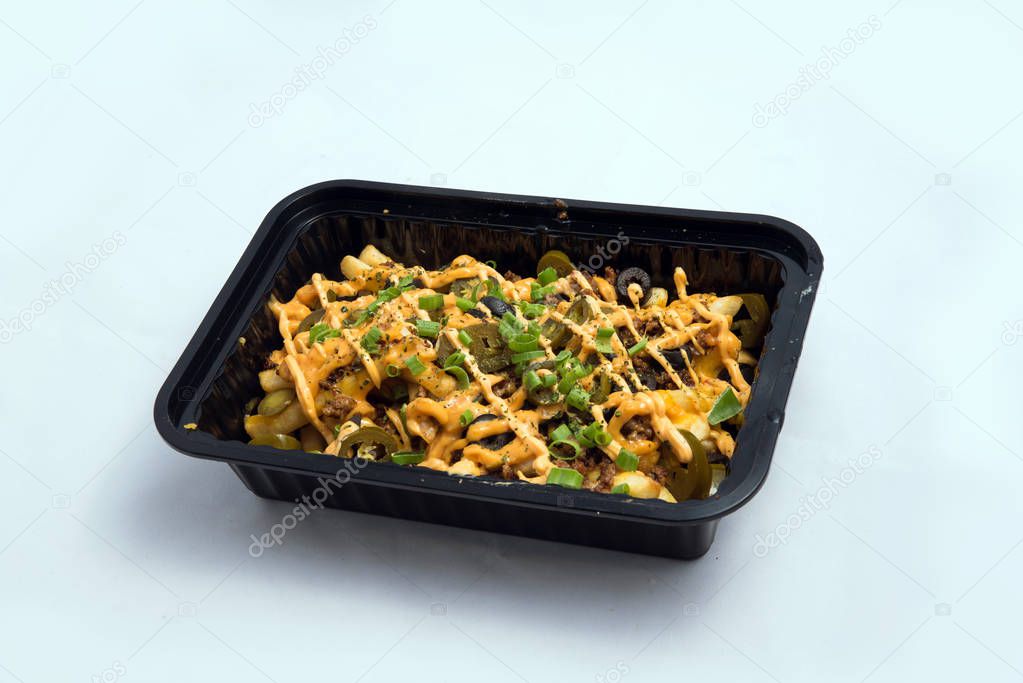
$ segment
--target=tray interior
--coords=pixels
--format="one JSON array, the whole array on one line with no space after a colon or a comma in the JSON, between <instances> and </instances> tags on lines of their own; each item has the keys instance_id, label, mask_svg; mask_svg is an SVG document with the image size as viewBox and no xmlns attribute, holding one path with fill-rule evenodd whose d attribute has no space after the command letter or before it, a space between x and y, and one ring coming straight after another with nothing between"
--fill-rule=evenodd
<instances>
[{"instance_id":1,"label":"tray interior","mask_svg":"<svg viewBox=\"0 0 1023 683\"><path fill-rule=\"evenodd\" d=\"M694 243L678 243L686 237L679 228L648 231L631 227L620 230L612 225L590 230L555 225L549 229L523 231L520 227L436 220L394 215L371 215L342 210L320 211L304 222L282 260L269 288L254 300L251 320L242 333L246 344L235 346L199 407L198 427L220 440L247 441L242 422L244 404L261 393L257 377L269 352L282 344L274 320L264 304L271 293L285 301L317 271L332 279L340 279L339 262L348 253L356 254L369 242L399 262L438 268L462 253L494 262L501 273L510 270L520 275L534 274L537 259L549 249L561 249L580 265L588 265L599 275L607 265L620 269L637 265L650 272L655 284L673 291L672 274L676 265L685 268L691 292L713 292L720 295L747 292L762 293L773 310L784 281L784 268L779 260L761 251L713 245L693 234Z\"/></svg>"}]
</instances>

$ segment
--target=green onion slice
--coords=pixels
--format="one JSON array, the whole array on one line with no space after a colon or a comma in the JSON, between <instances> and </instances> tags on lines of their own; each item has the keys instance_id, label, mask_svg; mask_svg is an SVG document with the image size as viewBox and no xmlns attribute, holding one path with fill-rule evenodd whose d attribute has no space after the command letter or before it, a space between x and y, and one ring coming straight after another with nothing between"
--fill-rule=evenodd
<instances>
[{"instance_id":1,"label":"green onion slice","mask_svg":"<svg viewBox=\"0 0 1023 683\"><path fill-rule=\"evenodd\" d=\"M434 310L442 308L444 304L444 298L442 294L421 295L418 300L418 307L423 310Z\"/></svg>"},{"instance_id":2,"label":"green onion slice","mask_svg":"<svg viewBox=\"0 0 1023 683\"><path fill-rule=\"evenodd\" d=\"M637 469L639 462L638 456L629 450L622 448L617 455L615 462L619 470L624 471L634 471Z\"/></svg>"},{"instance_id":3,"label":"green onion slice","mask_svg":"<svg viewBox=\"0 0 1023 683\"><path fill-rule=\"evenodd\" d=\"M529 370L523 376L523 383L527 391L531 391L542 385L542 381L535 371Z\"/></svg>"},{"instance_id":4,"label":"green onion slice","mask_svg":"<svg viewBox=\"0 0 1023 683\"><path fill-rule=\"evenodd\" d=\"M572 438L573 435L570 427L563 423L551 432L551 438L555 440L563 440Z\"/></svg>"},{"instance_id":5,"label":"green onion slice","mask_svg":"<svg viewBox=\"0 0 1023 683\"><path fill-rule=\"evenodd\" d=\"M549 472L545 483L561 486L566 488L577 489L581 488L583 480L582 474L573 469L554 467Z\"/></svg>"},{"instance_id":6,"label":"green onion slice","mask_svg":"<svg viewBox=\"0 0 1023 683\"><path fill-rule=\"evenodd\" d=\"M415 322L416 331L419 336L427 338L437 338L442 328L441 323L428 320L420 319L416 319Z\"/></svg>"},{"instance_id":7,"label":"green onion slice","mask_svg":"<svg viewBox=\"0 0 1023 683\"><path fill-rule=\"evenodd\" d=\"M417 356L410 356L403 361L413 376L417 376L421 374L426 370L426 366L422 362Z\"/></svg>"},{"instance_id":8,"label":"green onion slice","mask_svg":"<svg viewBox=\"0 0 1023 683\"><path fill-rule=\"evenodd\" d=\"M379 342L382 336L382 332L379 328L374 326L365 333L360 343L363 348L369 353L375 353L379 351Z\"/></svg>"},{"instance_id":9,"label":"green onion slice","mask_svg":"<svg viewBox=\"0 0 1023 683\"><path fill-rule=\"evenodd\" d=\"M466 389L469 385L469 379L467 373L463 368L456 366L449 367L445 367L444 371L454 376L457 380L459 389Z\"/></svg>"},{"instance_id":10,"label":"green onion slice","mask_svg":"<svg viewBox=\"0 0 1023 683\"><path fill-rule=\"evenodd\" d=\"M613 494L620 494L628 496L630 492L628 483L622 483L612 487L611 492Z\"/></svg>"},{"instance_id":11,"label":"green onion slice","mask_svg":"<svg viewBox=\"0 0 1023 683\"><path fill-rule=\"evenodd\" d=\"M455 351L448 355L444 362L444 369L461 366L464 362L466 358L466 354L459 350L460 351Z\"/></svg>"},{"instance_id":12,"label":"green onion slice","mask_svg":"<svg viewBox=\"0 0 1023 683\"><path fill-rule=\"evenodd\" d=\"M464 330L459 330L457 337L462 344L467 346L471 344L473 340L471 336Z\"/></svg>"},{"instance_id":13,"label":"green onion slice","mask_svg":"<svg viewBox=\"0 0 1023 683\"><path fill-rule=\"evenodd\" d=\"M511 351L518 353L537 350L538 348L538 337L529 333L520 333L508 341L508 345Z\"/></svg>"},{"instance_id":14,"label":"green onion slice","mask_svg":"<svg viewBox=\"0 0 1023 683\"><path fill-rule=\"evenodd\" d=\"M573 454L569 456L564 455L560 453L555 454L555 457L564 460L572 460L578 457L581 453L583 449L577 441L573 439L559 439L550 443L549 448L553 448L560 445L567 445L573 448Z\"/></svg>"},{"instance_id":15,"label":"green onion slice","mask_svg":"<svg viewBox=\"0 0 1023 683\"><path fill-rule=\"evenodd\" d=\"M476 303L475 302L465 298L461 297L456 297L455 301L456 305L462 312L466 312L476 307Z\"/></svg>"},{"instance_id":16,"label":"green onion slice","mask_svg":"<svg viewBox=\"0 0 1023 683\"><path fill-rule=\"evenodd\" d=\"M570 406L578 410L583 411L587 409L589 405L589 394L580 387L575 385L568 393L566 397L566 403Z\"/></svg>"},{"instance_id":17,"label":"green onion slice","mask_svg":"<svg viewBox=\"0 0 1023 683\"><path fill-rule=\"evenodd\" d=\"M467 408L460 416L459 420L460 426L464 427L468 426L474 419L474 415L472 411Z\"/></svg>"},{"instance_id":18,"label":"green onion slice","mask_svg":"<svg viewBox=\"0 0 1023 683\"><path fill-rule=\"evenodd\" d=\"M309 344L311 345L322 342L328 339L339 337L341 334L340 330L335 329L324 323L317 323L310 328L309 333Z\"/></svg>"},{"instance_id":19,"label":"green onion slice","mask_svg":"<svg viewBox=\"0 0 1023 683\"><path fill-rule=\"evenodd\" d=\"M632 357L641 352L647 346L648 342L648 338L644 338L632 346L628 348L628 355Z\"/></svg>"},{"instance_id":20,"label":"green onion slice","mask_svg":"<svg viewBox=\"0 0 1023 683\"><path fill-rule=\"evenodd\" d=\"M557 273L553 267L547 267L537 275L536 279L540 285L548 285L557 280L558 278Z\"/></svg>"},{"instance_id":21,"label":"green onion slice","mask_svg":"<svg viewBox=\"0 0 1023 683\"><path fill-rule=\"evenodd\" d=\"M529 351L513 354L511 358L512 363L528 362L528 361L543 357L545 355L545 351L541 350L535 350L533 351Z\"/></svg>"},{"instance_id":22,"label":"green onion slice","mask_svg":"<svg viewBox=\"0 0 1023 683\"><path fill-rule=\"evenodd\" d=\"M400 373L400 369L396 364L391 363L386 366L385 372L388 377L397 377Z\"/></svg>"}]
</instances>

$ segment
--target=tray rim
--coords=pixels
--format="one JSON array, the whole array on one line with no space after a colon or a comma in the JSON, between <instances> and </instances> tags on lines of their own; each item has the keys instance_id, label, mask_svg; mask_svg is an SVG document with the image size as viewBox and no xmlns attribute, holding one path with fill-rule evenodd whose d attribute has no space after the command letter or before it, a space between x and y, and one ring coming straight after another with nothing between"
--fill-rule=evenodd
<instances>
[{"instance_id":1,"label":"tray rim","mask_svg":"<svg viewBox=\"0 0 1023 683\"><path fill-rule=\"evenodd\" d=\"M303 453L297 454L221 440L203 432L187 430L171 421L171 401L188 389L193 395L183 399L198 406L234 346L234 338L209 339L213 325L224 315L239 317L238 311L226 310L235 291L250 286L248 271L259 265L257 257L271 238L280 241L274 253L295 242L307 222L291 226L291 235L284 234L290 223L317 195L338 190L394 193L408 198L463 199L485 204L510 204L550 211L552 219L562 202L577 210L632 214L770 227L789 238L805 255L805 265L780 252L747 246L744 250L763 252L782 262L784 274L775 314L782 312L783 297L799 295L782 320L773 319L769 338L800 339L800 344L765 350L762 362L777 368L766 388L754 393L748 409L757 408L756 417L743 426L736 450L753 451L750 471L723 494L704 500L673 504L556 487L451 475L422 468L397 466L389 463L370 463L347 483L431 492L442 495L556 510L571 514L611 517L627 521L657 524L698 524L721 518L746 504L763 486L769 470L823 266L823 257L816 241L804 229L787 220L768 215L627 204L419 186L348 179L319 182L297 190L278 202L266 215L159 390L154 406L154 420L159 435L175 450L194 457L313 476L330 476L340 470L336 456ZM190 366L201 363L199 388L181 384ZM450 219L454 223L483 226L482 222ZM699 246L698 242L677 239L673 243ZM198 354L203 346L213 346L199 359ZM250 318L234 320L247 326ZM762 374L757 386L764 387ZM509 229L515 226L488 226Z\"/></svg>"}]
</instances>

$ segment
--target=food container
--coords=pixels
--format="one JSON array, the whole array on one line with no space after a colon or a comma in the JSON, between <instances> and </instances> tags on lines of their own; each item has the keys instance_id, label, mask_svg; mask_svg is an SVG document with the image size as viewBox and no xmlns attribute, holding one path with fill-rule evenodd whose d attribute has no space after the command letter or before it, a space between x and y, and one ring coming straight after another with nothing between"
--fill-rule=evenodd
<instances>
[{"instance_id":1,"label":"food container","mask_svg":"<svg viewBox=\"0 0 1023 683\"><path fill-rule=\"evenodd\" d=\"M338 508L620 550L682 558L697 558L709 550L719 520L749 501L766 479L821 273L823 257L815 240L794 224L768 216L637 206L341 180L312 185L282 200L267 215L157 396L155 407L156 428L169 445L185 454L227 463L253 493L266 498ZM400 262L437 268L461 253L497 262L499 269L531 274L539 255L555 247L594 271L638 265L652 274L655 284L673 291L672 274L676 265L685 268L692 292L763 293L773 312L729 474L711 498L677 504L482 477L464 477L386 462L358 462L328 455L250 446L243 427L243 406L260 393L257 375L268 352L281 344L275 321L264 305L271 293L285 301L317 271L338 280L341 257L358 252L369 242Z\"/></svg>"}]
</instances>

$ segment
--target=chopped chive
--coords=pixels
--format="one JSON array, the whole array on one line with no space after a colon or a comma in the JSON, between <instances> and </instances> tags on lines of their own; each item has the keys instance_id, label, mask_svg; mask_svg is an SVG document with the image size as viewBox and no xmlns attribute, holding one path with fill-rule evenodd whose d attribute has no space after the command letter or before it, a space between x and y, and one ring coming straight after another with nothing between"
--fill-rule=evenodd
<instances>
[{"instance_id":1,"label":"chopped chive","mask_svg":"<svg viewBox=\"0 0 1023 683\"><path fill-rule=\"evenodd\" d=\"M563 440L571 438L573 435L570 427L563 423L551 432L551 438L555 440Z\"/></svg>"},{"instance_id":2,"label":"chopped chive","mask_svg":"<svg viewBox=\"0 0 1023 683\"><path fill-rule=\"evenodd\" d=\"M541 376L542 383L545 388L549 388L553 386L557 381L557 375L550 373Z\"/></svg>"},{"instance_id":3,"label":"chopped chive","mask_svg":"<svg viewBox=\"0 0 1023 683\"><path fill-rule=\"evenodd\" d=\"M556 355L555 360L559 365L563 363L569 359L573 357L572 352L566 349L560 352Z\"/></svg>"},{"instance_id":4,"label":"chopped chive","mask_svg":"<svg viewBox=\"0 0 1023 683\"><path fill-rule=\"evenodd\" d=\"M589 406L589 394L580 387L575 385L568 393L565 400L568 405L580 411L585 411Z\"/></svg>"},{"instance_id":5,"label":"chopped chive","mask_svg":"<svg viewBox=\"0 0 1023 683\"><path fill-rule=\"evenodd\" d=\"M434 310L442 308L444 304L444 298L442 294L421 295L418 300L418 307L423 310Z\"/></svg>"},{"instance_id":6,"label":"chopped chive","mask_svg":"<svg viewBox=\"0 0 1023 683\"><path fill-rule=\"evenodd\" d=\"M493 279L488 279L486 282L487 290L487 294L506 302L507 300L498 282Z\"/></svg>"},{"instance_id":7,"label":"chopped chive","mask_svg":"<svg viewBox=\"0 0 1023 683\"><path fill-rule=\"evenodd\" d=\"M575 439L568 438L570 439L560 439L550 442L549 449L552 449L558 446L566 445L572 447L573 451L573 454L569 456L559 452L554 455L563 460L570 460L574 459L580 455L583 449Z\"/></svg>"},{"instance_id":8,"label":"chopped chive","mask_svg":"<svg viewBox=\"0 0 1023 683\"><path fill-rule=\"evenodd\" d=\"M634 471L637 469L639 462L639 458L632 452L626 449L622 448L619 452L615 460L618 469L622 471Z\"/></svg>"},{"instance_id":9,"label":"chopped chive","mask_svg":"<svg viewBox=\"0 0 1023 683\"><path fill-rule=\"evenodd\" d=\"M552 285L542 286L535 282L531 283L530 297L533 302L538 302L543 300L546 295L555 293L555 289Z\"/></svg>"},{"instance_id":10,"label":"chopped chive","mask_svg":"<svg viewBox=\"0 0 1023 683\"><path fill-rule=\"evenodd\" d=\"M382 332L379 328L374 326L365 333L360 343L361 345L368 353L373 354L379 352L379 343L382 336Z\"/></svg>"},{"instance_id":11,"label":"chopped chive","mask_svg":"<svg viewBox=\"0 0 1023 683\"><path fill-rule=\"evenodd\" d=\"M622 483L614 486L611 490L611 494L620 494L628 496L630 492L628 483Z\"/></svg>"},{"instance_id":12,"label":"chopped chive","mask_svg":"<svg viewBox=\"0 0 1023 683\"><path fill-rule=\"evenodd\" d=\"M602 429L596 431L593 438L597 446L605 447L609 445L612 439L610 434Z\"/></svg>"},{"instance_id":13,"label":"chopped chive","mask_svg":"<svg viewBox=\"0 0 1023 683\"><path fill-rule=\"evenodd\" d=\"M335 329L324 323L317 323L310 328L309 333L309 344L311 345L322 342L328 339L339 337L341 334L340 330Z\"/></svg>"},{"instance_id":14,"label":"chopped chive","mask_svg":"<svg viewBox=\"0 0 1023 683\"><path fill-rule=\"evenodd\" d=\"M465 353L461 351L454 351L446 357L442 367L446 368L461 366L464 362L466 357Z\"/></svg>"},{"instance_id":15,"label":"chopped chive","mask_svg":"<svg viewBox=\"0 0 1023 683\"><path fill-rule=\"evenodd\" d=\"M531 303L524 301L520 301L518 304L524 315L527 319L534 319L540 317L546 310L546 306L539 303Z\"/></svg>"},{"instance_id":16,"label":"chopped chive","mask_svg":"<svg viewBox=\"0 0 1023 683\"><path fill-rule=\"evenodd\" d=\"M614 329L603 327L597 330L595 345L597 351L605 355L609 355L614 352L610 343L610 339L614 333Z\"/></svg>"},{"instance_id":17,"label":"chopped chive","mask_svg":"<svg viewBox=\"0 0 1023 683\"><path fill-rule=\"evenodd\" d=\"M392 462L401 465L411 465L421 463L425 458L425 452L394 452L390 457Z\"/></svg>"},{"instance_id":18,"label":"chopped chive","mask_svg":"<svg viewBox=\"0 0 1023 683\"><path fill-rule=\"evenodd\" d=\"M415 322L416 331L419 336L429 338L437 338L442 328L441 324L438 322L420 319L416 319Z\"/></svg>"},{"instance_id":19,"label":"chopped chive","mask_svg":"<svg viewBox=\"0 0 1023 683\"><path fill-rule=\"evenodd\" d=\"M459 422L462 427L466 427L473 421L475 417L471 409L467 409L460 415Z\"/></svg>"},{"instance_id":20,"label":"chopped chive","mask_svg":"<svg viewBox=\"0 0 1023 683\"><path fill-rule=\"evenodd\" d=\"M501 319L498 330L503 339L509 340L522 332L523 328L522 324L514 314L510 312L506 312Z\"/></svg>"},{"instance_id":21,"label":"chopped chive","mask_svg":"<svg viewBox=\"0 0 1023 683\"><path fill-rule=\"evenodd\" d=\"M527 391L530 392L542 385L542 381L535 371L529 370L523 376L523 383Z\"/></svg>"},{"instance_id":22,"label":"chopped chive","mask_svg":"<svg viewBox=\"0 0 1023 683\"><path fill-rule=\"evenodd\" d=\"M396 364L390 363L385 367L385 372L388 377L397 377L400 373L400 369Z\"/></svg>"},{"instance_id":23,"label":"chopped chive","mask_svg":"<svg viewBox=\"0 0 1023 683\"><path fill-rule=\"evenodd\" d=\"M464 345L470 345L473 341L471 336L464 330L460 330L457 336L459 341Z\"/></svg>"},{"instance_id":24,"label":"chopped chive","mask_svg":"<svg viewBox=\"0 0 1023 683\"><path fill-rule=\"evenodd\" d=\"M534 335L527 333L522 333L517 335L507 342L510 350L517 353L538 350L538 338Z\"/></svg>"},{"instance_id":25,"label":"chopped chive","mask_svg":"<svg viewBox=\"0 0 1023 683\"><path fill-rule=\"evenodd\" d=\"M426 366L422 362L417 356L410 356L403 361L413 376L417 376L421 374L426 370Z\"/></svg>"},{"instance_id":26,"label":"chopped chive","mask_svg":"<svg viewBox=\"0 0 1023 683\"><path fill-rule=\"evenodd\" d=\"M496 270L497 266L497 265L496 261L492 260L487 260L489 261L485 261L485 264L492 268Z\"/></svg>"},{"instance_id":27,"label":"chopped chive","mask_svg":"<svg viewBox=\"0 0 1023 683\"><path fill-rule=\"evenodd\" d=\"M632 346L628 348L628 355L632 357L641 352L646 347L648 343L648 339L644 337L644 338Z\"/></svg>"},{"instance_id":28,"label":"chopped chive","mask_svg":"<svg viewBox=\"0 0 1023 683\"><path fill-rule=\"evenodd\" d=\"M730 386L717 398L714 404L708 415L708 422L712 425L716 425L741 413L743 408Z\"/></svg>"},{"instance_id":29,"label":"chopped chive","mask_svg":"<svg viewBox=\"0 0 1023 683\"><path fill-rule=\"evenodd\" d=\"M548 267L539 273L536 278L540 285L548 285L558 279L556 270L552 267Z\"/></svg>"},{"instance_id":30,"label":"chopped chive","mask_svg":"<svg viewBox=\"0 0 1023 683\"><path fill-rule=\"evenodd\" d=\"M456 297L455 301L456 305L462 312L466 312L472 309L476 306L475 302L465 298L461 297Z\"/></svg>"},{"instance_id":31,"label":"chopped chive","mask_svg":"<svg viewBox=\"0 0 1023 683\"><path fill-rule=\"evenodd\" d=\"M549 472L545 483L561 486L566 488L577 489L581 487L583 480L582 474L573 469L554 467Z\"/></svg>"},{"instance_id":32,"label":"chopped chive","mask_svg":"<svg viewBox=\"0 0 1023 683\"><path fill-rule=\"evenodd\" d=\"M456 378L459 389L466 389L469 385L469 381L468 376L465 370L458 366L450 366L443 368L445 372L450 374Z\"/></svg>"},{"instance_id":33,"label":"chopped chive","mask_svg":"<svg viewBox=\"0 0 1023 683\"><path fill-rule=\"evenodd\" d=\"M528 362L528 361L543 357L546 353L542 350L536 350L532 351L528 351L514 354L511 357L512 363Z\"/></svg>"}]
</instances>

